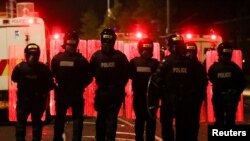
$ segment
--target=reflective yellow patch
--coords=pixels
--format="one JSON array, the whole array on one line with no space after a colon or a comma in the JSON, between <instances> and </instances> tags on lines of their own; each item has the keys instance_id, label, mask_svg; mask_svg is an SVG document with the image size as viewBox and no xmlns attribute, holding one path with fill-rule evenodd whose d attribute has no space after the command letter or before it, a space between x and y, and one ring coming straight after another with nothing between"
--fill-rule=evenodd
<instances>
[{"instance_id":1,"label":"reflective yellow patch","mask_svg":"<svg viewBox=\"0 0 250 141\"><path fill-rule=\"evenodd\" d=\"M222 52L227 53L231 53L232 51L232 49L223 49Z\"/></svg>"},{"instance_id":2,"label":"reflective yellow patch","mask_svg":"<svg viewBox=\"0 0 250 141\"><path fill-rule=\"evenodd\" d=\"M38 50L34 48L30 49L29 48L29 52L37 52Z\"/></svg>"},{"instance_id":3,"label":"reflective yellow patch","mask_svg":"<svg viewBox=\"0 0 250 141\"><path fill-rule=\"evenodd\" d=\"M191 50L192 49L196 49L196 47L194 46L186 46L188 47L186 48Z\"/></svg>"},{"instance_id":4,"label":"reflective yellow patch","mask_svg":"<svg viewBox=\"0 0 250 141\"><path fill-rule=\"evenodd\" d=\"M178 67L174 67L173 69L173 73L179 73L186 74L187 72L187 68L181 67L182 68Z\"/></svg>"},{"instance_id":5,"label":"reflective yellow patch","mask_svg":"<svg viewBox=\"0 0 250 141\"><path fill-rule=\"evenodd\" d=\"M37 49L39 47L36 45L30 45L29 44L28 49Z\"/></svg>"},{"instance_id":6,"label":"reflective yellow patch","mask_svg":"<svg viewBox=\"0 0 250 141\"><path fill-rule=\"evenodd\" d=\"M177 41L182 41L184 39L180 36L176 36L178 37L173 37L172 40Z\"/></svg>"},{"instance_id":7,"label":"reflective yellow patch","mask_svg":"<svg viewBox=\"0 0 250 141\"><path fill-rule=\"evenodd\" d=\"M9 67L8 63L5 67L3 73L2 71L2 76L7 76L9 71Z\"/></svg>"},{"instance_id":8,"label":"reflective yellow patch","mask_svg":"<svg viewBox=\"0 0 250 141\"><path fill-rule=\"evenodd\" d=\"M143 72L150 73L151 72L151 68L149 67L137 67L136 70L138 72Z\"/></svg>"},{"instance_id":9,"label":"reflective yellow patch","mask_svg":"<svg viewBox=\"0 0 250 141\"><path fill-rule=\"evenodd\" d=\"M76 40L67 40L66 43L69 44L76 44L77 43Z\"/></svg>"},{"instance_id":10,"label":"reflective yellow patch","mask_svg":"<svg viewBox=\"0 0 250 141\"><path fill-rule=\"evenodd\" d=\"M217 78L231 78L232 75L231 72L222 72L217 74Z\"/></svg>"},{"instance_id":11,"label":"reflective yellow patch","mask_svg":"<svg viewBox=\"0 0 250 141\"><path fill-rule=\"evenodd\" d=\"M112 39L114 37L111 35L104 34L103 37L103 38L108 39Z\"/></svg>"},{"instance_id":12,"label":"reflective yellow patch","mask_svg":"<svg viewBox=\"0 0 250 141\"><path fill-rule=\"evenodd\" d=\"M143 44L142 48L143 47L145 48L149 48L153 47L152 44Z\"/></svg>"},{"instance_id":13,"label":"reflective yellow patch","mask_svg":"<svg viewBox=\"0 0 250 141\"><path fill-rule=\"evenodd\" d=\"M73 67L74 66L74 62L72 61L60 61L60 62L59 66L62 67Z\"/></svg>"},{"instance_id":14,"label":"reflective yellow patch","mask_svg":"<svg viewBox=\"0 0 250 141\"><path fill-rule=\"evenodd\" d=\"M99 65L102 65L99 67L104 68L115 68L115 62L103 62Z\"/></svg>"}]
</instances>

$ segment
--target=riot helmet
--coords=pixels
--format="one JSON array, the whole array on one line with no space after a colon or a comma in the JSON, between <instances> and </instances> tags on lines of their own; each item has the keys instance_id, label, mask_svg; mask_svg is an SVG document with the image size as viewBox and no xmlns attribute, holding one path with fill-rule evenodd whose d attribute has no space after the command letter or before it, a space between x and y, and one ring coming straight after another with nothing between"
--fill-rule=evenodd
<instances>
[{"instance_id":1,"label":"riot helmet","mask_svg":"<svg viewBox=\"0 0 250 141\"><path fill-rule=\"evenodd\" d=\"M191 59L197 59L197 46L195 42L193 41L187 41L189 42L185 42L186 46L186 56L190 58Z\"/></svg>"},{"instance_id":2,"label":"riot helmet","mask_svg":"<svg viewBox=\"0 0 250 141\"><path fill-rule=\"evenodd\" d=\"M230 43L225 41L225 42L220 43L217 48L218 58L219 56L219 61L227 62L231 61L232 54L233 50L232 44Z\"/></svg>"},{"instance_id":3,"label":"riot helmet","mask_svg":"<svg viewBox=\"0 0 250 141\"><path fill-rule=\"evenodd\" d=\"M151 39L147 38L142 38L144 39L139 40L138 45L137 45L139 53L141 56L142 57L148 59L148 58L152 58L153 54L153 47L154 49L153 41Z\"/></svg>"},{"instance_id":4,"label":"riot helmet","mask_svg":"<svg viewBox=\"0 0 250 141\"><path fill-rule=\"evenodd\" d=\"M30 64L34 64L38 62L39 61L40 53L40 48L37 44L33 43L28 43L30 44L27 44L24 50L25 57L26 61Z\"/></svg>"},{"instance_id":5,"label":"riot helmet","mask_svg":"<svg viewBox=\"0 0 250 141\"><path fill-rule=\"evenodd\" d=\"M113 52L114 51L114 47L115 43L117 37L113 29L109 28L105 28L101 33L101 51L104 53L109 54Z\"/></svg>"},{"instance_id":6,"label":"riot helmet","mask_svg":"<svg viewBox=\"0 0 250 141\"><path fill-rule=\"evenodd\" d=\"M77 32L75 31L71 31L67 33L66 33L64 37L64 43L62 47L64 48L66 52L73 53L75 53L77 51L77 47L79 42L79 37Z\"/></svg>"},{"instance_id":7,"label":"riot helmet","mask_svg":"<svg viewBox=\"0 0 250 141\"><path fill-rule=\"evenodd\" d=\"M177 54L184 55L186 51L186 48L183 37L179 34L177 33L176 33L169 35L167 38L167 44L168 48L172 55L173 54Z\"/></svg>"}]
</instances>

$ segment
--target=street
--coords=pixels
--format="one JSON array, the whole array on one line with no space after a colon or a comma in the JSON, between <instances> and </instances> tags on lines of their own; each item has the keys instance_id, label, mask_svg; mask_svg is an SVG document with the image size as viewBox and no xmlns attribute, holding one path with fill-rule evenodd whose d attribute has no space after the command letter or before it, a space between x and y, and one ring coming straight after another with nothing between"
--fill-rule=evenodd
<instances>
[{"instance_id":1,"label":"street","mask_svg":"<svg viewBox=\"0 0 250 141\"><path fill-rule=\"evenodd\" d=\"M119 141L133 141L135 136L134 131L134 120L132 119L128 119L121 117L119 117L118 122L118 126L116 140ZM84 123L84 127L82 139L85 141L95 141L94 134L95 136L95 117L86 117ZM0 140L3 141L15 141L15 130L14 123L9 123L11 124L1 125L0 130ZM240 124L250 124L250 94L249 96L250 91L248 89L244 91L244 122L242 123L237 123ZM44 126L43 133L43 141L52 141L53 139L53 117L51 123ZM65 133L64 135L65 141L71 141L72 133L72 122L70 117L69 117L65 125ZM207 125L212 123L202 122L200 128L199 137L199 141L207 141ZM159 119L157 119L156 141L161 141L161 129ZM26 139L27 141L31 141L32 139L32 129L30 125L28 125L27 128L27 132Z\"/></svg>"}]
</instances>

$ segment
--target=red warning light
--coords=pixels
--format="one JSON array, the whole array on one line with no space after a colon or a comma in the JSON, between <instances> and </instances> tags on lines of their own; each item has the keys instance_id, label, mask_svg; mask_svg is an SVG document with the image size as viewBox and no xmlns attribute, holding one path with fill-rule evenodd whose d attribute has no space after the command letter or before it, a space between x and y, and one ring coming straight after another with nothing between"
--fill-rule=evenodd
<instances>
[{"instance_id":1,"label":"red warning light","mask_svg":"<svg viewBox=\"0 0 250 141\"><path fill-rule=\"evenodd\" d=\"M59 39L60 36L57 32L56 34L53 35L55 36L53 36L55 40Z\"/></svg>"},{"instance_id":2,"label":"red warning light","mask_svg":"<svg viewBox=\"0 0 250 141\"><path fill-rule=\"evenodd\" d=\"M188 40L192 39L193 35L191 33L187 33L186 36L186 37Z\"/></svg>"},{"instance_id":3,"label":"red warning light","mask_svg":"<svg viewBox=\"0 0 250 141\"><path fill-rule=\"evenodd\" d=\"M216 34L212 34L211 37L212 40L216 40L217 37Z\"/></svg>"},{"instance_id":4,"label":"red warning light","mask_svg":"<svg viewBox=\"0 0 250 141\"><path fill-rule=\"evenodd\" d=\"M34 19L32 18L31 18L28 20L29 24L33 24L34 23Z\"/></svg>"},{"instance_id":5,"label":"red warning light","mask_svg":"<svg viewBox=\"0 0 250 141\"><path fill-rule=\"evenodd\" d=\"M216 31L215 33L214 29L210 29L211 37L210 35L211 39L212 40L216 40L217 38Z\"/></svg>"},{"instance_id":6,"label":"red warning light","mask_svg":"<svg viewBox=\"0 0 250 141\"><path fill-rule=\"evenodd\" d=\"M136 38L140 38L138 39L142 38L143 34L141 32L137 32L136 34Z\"/></svg>"}]
</instances>

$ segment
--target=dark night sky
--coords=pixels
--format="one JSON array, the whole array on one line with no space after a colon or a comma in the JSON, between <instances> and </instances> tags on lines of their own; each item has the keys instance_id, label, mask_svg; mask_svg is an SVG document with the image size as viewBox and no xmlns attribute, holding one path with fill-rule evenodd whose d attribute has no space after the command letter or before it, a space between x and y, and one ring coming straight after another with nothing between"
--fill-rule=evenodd
<instances>
[{"instance_id":1,"label":"dark night sky","mask_svg":"<svg viewBox=\"0 0 250 141\"><path fill-rule=\"evenodd\" d=\"M86 5L85 7L83 0L41 0L44 1L45 2L42 2L39 0L35 2L35 6L41 17L45 19L46 22L50 28L55 27L55 26L62 27L62 30L66 30L69 28L75 28L79 27L80 17L81 12L84 10L85 10Z\"/></svg>"},{"instance_id":2,"label":"dark night sky","mask_svg":"<svg viewBox=\"0 0 250 141\"><path fill-rule=\"evenodd\" d=\"M99 18L103 19L104 15L106 12L107 5L107 1L105 0L16 0L16 2L34 2L35 4L35 11L39 13L39 16L43 18L48 28L53 32L54 27L57 30L61 28L62 32L66 31L70 29L77 29L80 25L80 19L81 13L87 9L90 6L94 7L98 14L99 14ZM0 11L4 12L5 10L5 3L9 0L0 0Z\"/></svg>"},{"instance_id":3,"label":"dark night sky","mask_svg":"<svg viewBox=\"0 0 250 141\"><path fill-rule=\"evenodd\" d=\"M222 21L229 20L233 19L239 15L246 16L250 16L249 12L250 2L249 0L231 0L230 2L227 0L170 0L171 6L173 5L177 7L176 11L178 11L178 15L174 15L172 20L179 19L185 21L183 24L186 24L194 22L201 22L206 23ZM39 12L39 16L43 17L47 26L51 28L55 26L63 27L64 30L68 28L76 28L80 26L80 15L86 8L90 6L94 6L95 10L99 13L99 18L102 19L106 11L107 5L107 0L15 0L18 2L24 2L28 1L35 2L35 10ZM9 1L7 0L0 0L2 6L3 1ZM163 0L161 1L167 1Z\"/></svg>"},{"instance_id":4,"label":"dark night sky","mask_svg":"<svg viewBox=\"0 0 250 141\"><path fill-rule=\"evenodd\" d=\"M104 0L15 0L18 2L34 2L35 4L35 9L39 14L39 16L43 18L45 22L50 29L54 28L58 29L59 28L63 31L65 31L69 29L75 29L79 27L80 25L80 16L83 11L90 5L92 5L97 9L95 9L99 14L100 18L103 18L103 13L105 13L106 9L106 1ZM5 3L1 0L0 1L2 1L0 4ZM6 1L8 1L9 0L4 0Z\"/></svg>"}]
</instances>

